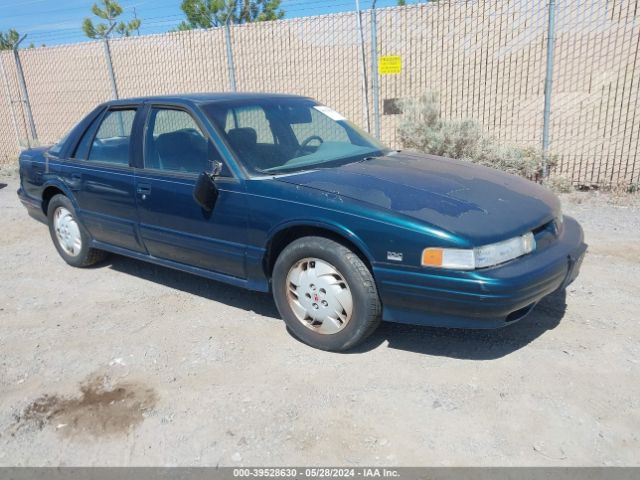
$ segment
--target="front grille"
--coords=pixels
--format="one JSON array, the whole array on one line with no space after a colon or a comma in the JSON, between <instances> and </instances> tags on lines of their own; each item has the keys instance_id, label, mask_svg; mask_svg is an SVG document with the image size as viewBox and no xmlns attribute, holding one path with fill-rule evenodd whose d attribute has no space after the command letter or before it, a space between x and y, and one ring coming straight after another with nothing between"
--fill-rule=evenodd
<instances>
[{"instance_id":1,"label":"front grille","mask_svg":"<svg viewBox=\"0 0 640 480\"><path fill-rule=\"evenodd\" d=\"M536 250L543 250L556 241L558 236L560 232L560 226L556 220L554 219L532 230L536 241Z\"/></svg>"},{"instance_id":2,"label":"front grille","mask_svg":"<svg viewBox=\"0 0 640 480\"><path fill-rule=\"evenodd\" d=\"M556 228L556 224L555 219L554 219L532 230L532 232L535 236L547 230L552 231Z\"/></svg>"}]
</instances>

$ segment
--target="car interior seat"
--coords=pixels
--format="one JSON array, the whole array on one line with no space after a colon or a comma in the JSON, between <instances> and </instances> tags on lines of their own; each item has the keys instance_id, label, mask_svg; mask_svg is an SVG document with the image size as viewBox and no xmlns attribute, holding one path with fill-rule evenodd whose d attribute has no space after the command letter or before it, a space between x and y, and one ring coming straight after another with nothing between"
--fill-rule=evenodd
<instances>
[{"instance_id":1,"label":"car interior seat","mask_svg":"<svg viewBox=\"0 0 640 480\"><path fill-rule=\"evenodd\" d=\"M156 160L159 165L149 165L153 168L160 168L168 170L198 173L207 168L207 142L199 133L183 130L180 130L159 135L155 141L155 149L157 153L157 157L152 159L153 164Z\"/></svg>"}]
</instances>

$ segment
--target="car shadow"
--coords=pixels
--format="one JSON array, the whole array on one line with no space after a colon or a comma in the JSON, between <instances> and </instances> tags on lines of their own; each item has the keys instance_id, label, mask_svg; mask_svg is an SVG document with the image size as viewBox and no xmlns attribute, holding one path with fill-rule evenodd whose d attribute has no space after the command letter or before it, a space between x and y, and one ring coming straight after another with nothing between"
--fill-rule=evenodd
<instances>
[{"instance_id":1,"label":"car shadow","mask_svg":"<svg viewBox=\"0 0 640 480\"><path fill-rule=\"evenodd\" d=\"M96 265L97 269L106 266L118 272L129 274L148 281L158 283L162 285L210 300L253 312L260 315L281 321L280 317L270 294L251 291L191 274L118 255L112 254L105 261Z\"/></svg>"},{"instance_id":2,"label":"car shadow","mask_svg":"<svg viewBox=\"0 0 640 480\"><path fill-rule=\"evenodd\" d=\"M8 186L6 185L8 184L2 183L0 183L0 190Z\"/></svg>"},{"instance_id":3,"label":"car shadow","mask_svg":"<svg viewBox=\"0 0 640 480\"><path fill-rule=\"evenodd\" d=\"M417 326L386 322L382 322L379 328L362 344L345 353L350 354L364 353L377 348L386 342L389 348L428 355L473 360L489 360L501 358L525 346L546 332L555 328L560 322L566 312L566 295L563 290L544 298L528 316L516 323L500 329L490 330L467 330ZM106 266L116 271L134 276L213 301L253 312L260 315L282 321L270 294L250 291L183 272L122 256L111 254L106 261L96 265L97 268Z\"/></svg>"},{"instance_id":4,"label":"car shadow","mask_svg":"<svg viewBox=\"0 0 640 480\"><path fill-rule=\"evenodd\" d=\"M482 330L437 328L385 322L362 344L348 353L362 353L376 348L386 341L389 348L436 356L473 360L491 360L503 357L527 345L546 332L558 326L566 311L566 291L558 291L544 298L529 315L518 322L500 329Z\"/></svg>"}]
</instances>

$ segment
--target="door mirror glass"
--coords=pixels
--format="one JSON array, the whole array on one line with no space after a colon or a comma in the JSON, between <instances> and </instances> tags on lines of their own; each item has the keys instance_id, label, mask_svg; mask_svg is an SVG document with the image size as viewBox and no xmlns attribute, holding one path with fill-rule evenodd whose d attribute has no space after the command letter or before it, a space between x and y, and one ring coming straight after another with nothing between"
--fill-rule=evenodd
<instances>
[{"instance_id":1,"label":"door mirror glass","mask_svg":"<svg viewBox=\"0 0 640 480\"><path fill-rule=\"evenodd\" d=\"M223 163L217 160L213 160L209 163L211 163L211 168L210 173L212 177L217 177L221 175L223 168Z\"/></svg>"},{"instance_id":2,"label":"door mirror glass","mask_svg":"<svg viewBox=\"0 0 640 480\"><path fill-rule=\"evenodd\" d=\"M218 196L218 190L214 180L214 173L202 172L199 176L195 185L193 195L194 200L207 212L211 212L213 209ZM222 164L220 164L219 171L222 168Z\"/></svg>"}]
</instances>

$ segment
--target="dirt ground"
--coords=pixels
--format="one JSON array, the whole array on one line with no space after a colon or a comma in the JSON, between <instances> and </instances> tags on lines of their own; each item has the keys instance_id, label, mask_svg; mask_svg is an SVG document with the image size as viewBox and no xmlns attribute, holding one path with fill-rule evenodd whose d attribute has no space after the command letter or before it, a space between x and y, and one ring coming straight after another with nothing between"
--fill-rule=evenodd
<instances>
[{"instance_id":1,"label":"dirt ground","mask_svg":"<svg viewBox=\"0 0 640 480\"><path fill-rule=\"evenodd\" d=\"M56 253L45 226L29 218L16 197L17 179L5 172L0 193L0 465L340 465L353 466L384 465L640 465L640 201L589 194L564 195L565 212L577 217L585 228L589 251L578 280L564 294L545 299L525 321L498 331L462 331L384 324L364 346L348 354L325 353L307 347L288 335L270 297L117 256L92 269L75 269L66 265Z\"/></svg>"}]
</instances>

